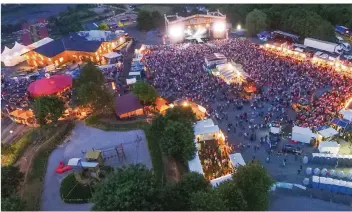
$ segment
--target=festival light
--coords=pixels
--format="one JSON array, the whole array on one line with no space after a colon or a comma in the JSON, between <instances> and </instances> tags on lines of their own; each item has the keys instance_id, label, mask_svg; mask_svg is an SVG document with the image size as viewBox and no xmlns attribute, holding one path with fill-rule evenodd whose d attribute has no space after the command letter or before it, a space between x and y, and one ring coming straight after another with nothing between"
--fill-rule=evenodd
<instances>
[{"instance_id":1,"label":"festival light","mask_svg":"<svg viewBox=\"0 0 352 212\"><path fill-rule=\"evenodd\" d=\"M241 30L242 28L240 24L237 25L237 30Z\"/></svg>"},{"instance_id":2,"label":"festival light","mask_svg":"<svg viewBox=\"0 0 352 212\"><path fill-rule=\"evenodd\" d=\"M174 108L174 104L169 104L170 108Z\"/></svg>"},{"instance_id":3,"label":"festival light","mask_svg":"<svg viewBox=\"0 0 352 212\"><path fill-rule=\"evenodd\" d=\"M185 107L189 106L188 102L184 101L186 102L183 102L183 106Z\"/></svg>"},{"instance_id":4,"label":"festival light","mask_svg":"<svg viewBox=\"0 0 352 212\"><path fill-rule=\"evenodd\" d=\"M183 28L181 26L177 25L173 26L172 25L169 29L169 33L170 37L174 38L178 38L182 37L183 33Z\"/></svg>"},{"instance_id":5,"label":"festival light","mask_svg":"<svg viewBox=\"0 0 352 212\"><path fill-rule=\"evenodd\" d=\"M352 98L351 98L346 102L345 107L344 109L347 110L348 109L348 105L352 102Z\"/></svg>"},{"instance_id":6,"label":"festival light","mask_svg":"<svg viewBox=\"0 0 352 212\"><path fill-rule=\"evenodd\" d=\"M270 45L268 44L263 45L267 48L270 48Z\"/></svg>"},{"instance_id":7,"label":"festival light","mask_svg":"<svg viewBox=\"0 0 352 212\"><path fill-rule=\"evenodd\" d=\"M214 22L213 29L215 32L224 32L226 28L226 24L223 22L216 22L215 24Z\"/></svg>"}]
</instances>

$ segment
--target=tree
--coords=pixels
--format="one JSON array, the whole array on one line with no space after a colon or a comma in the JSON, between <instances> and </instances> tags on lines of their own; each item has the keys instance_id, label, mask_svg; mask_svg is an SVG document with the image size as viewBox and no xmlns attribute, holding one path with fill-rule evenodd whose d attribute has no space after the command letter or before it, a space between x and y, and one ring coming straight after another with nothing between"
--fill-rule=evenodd
<instances>
[{"instance_id":1,"label":"tree","mask_svg":"<svg viewBox=\"0 0 352 212\"><path fill-rule=\"evenodd\" d=\"M194 139L194 133L192 125L189 123L184 123L176 121L167 121L163 134L160 140L161 150L167 155L171 156L180 161L186 161L194 158L195 153L196 149L193 139Z\"/></svg>"},{"instance_id":2,"label":"tree","mask_svg":"<svg viewBox=\"0 0 352 212\"><path fill-rule=\"evenodd\" d=\"M104 77L101 71L90 61L83 67L83 68L75 84L75 91L79 105L88 106L92 106L94 110L109 109L113 109L113 95L107 89L104 85L105 81Z\"/></svg>"},{"instance_id":3,"label":"tree","mask_svg":"<svg viewBox=\"0 0 352 212\"><path fill-rule=\"evenodd\" d=\"M143 10L142 10L138 13L137 20L137 27L141 30L149 31L149 30L153 28L153 23L152 18L150 12Z\"/></svg>"},{"instance_id":4,"label":"tree","mask_svg":"<svg viewBox=\"0 0 352 212\"><path fill-rule=\"evenodd\" d=\"M152 134L154 139L158 139L158 141L163 134L164 128L165 128L166 120L160 113L157 117L152 120L152 125L151 123L150 131Z\"/></svg>"},{"instance_id":5,"label":"tree","mask_svg":"<svg viewBox=\"0 0 352 212\"><path fill-rule=\"evenodd\" d=\"M132 88L132 91L138 98L144 106L153 104L155 102L158 95L157 92L154 87L145 82L141 82L141 81L135 83Z\"/></svg>"},{"instance_id":6,"label":"tree","mask_svg":"<svg viewBox=\"0 0 352 212\"><path fill-rule=\"evenodd\" d=\"M155 179L153 172L140 164L132 165L119 169L110 175L107 180L103 181L96 189L93 195L92 201L94 202L93 210L110 211L112 210L117 211L146 210L162 210L160 194L161 194L160 186Z\"/></svg>"},{"instance_id":7,"label":"tree","mask_svg":"<svg viewBox=\"0 0 352 212\"><path fill-rule=\"evenodd\" d=\"M162 196L163 198L163 206L164 210L182 211L186 211L190 210L191 206L190 200L193 193L195 193L199 191L203 192L207 192L211 190L211 187L208 181L204 177L204 176L198 173L194 172L190 172L183 175L179 183L174 184L170 184L164 187Z\"/></svg>"},{"instance_id":8,"label":"tree","mask_svg":"<svg viewBox=\"0 0 352 212\"><path fill-rule=\"evenodd\" d=\"M11 195L11 196L6 198L2 198L1 205L1 210L4 211L23 211L25 208L25 202L17 195Z\"/></svg>"},{"instance_id":9,"label":"tree","mask_svg":"<svg viewBox=\"0 0 352 212\"><path fill-rule=\"evenodd\" d=\"M165 118L165 119L175 121L188 122L192 123L196 121L197 120L195 115L193 112L192 108L189 106L174 106L176 107L170 108L166 111Z\"/></svg>"},{"instance_id":10,"label":"tree","mask_svg":"<svg viewBox=\"0 0 352 212\"><path fill-rule=\"evenodd\" d=\"M242 211L246 210L247 206L247 204L240 189L237 187L233 181L226 181L222 183L215 190L218 196L223 200L223 204L226 206L226 210L233 211Z\"/></svg>"},{"instance_id":11,"label":"tree","mask_svg":"<svg viewBox=\"0 0 352 212\"><path fill-rule=\"evenodd\" d=\"M234 182L236 185L242 192L244 198L247 203L247 210L254 211L264 211L268 209L269 203L269 190L273 184L273 180L269 175L265 168L263 168L259 163L255 162L254 163L250 163L245 166L240 166L242 167L237 168L236 172L233 177Z\"/></svg>"},{"instance_id":12,"label":"tree","mask_svg":"<svg viewBox=\"0 0 352 212\"><path fill-rule=\"evenodd\" d=\"M226 204L225 206L224 202L216 192L212 191L207 192L201 191L192 194L190 200L190 210L195 211L227 211Z\"/></svg>"},{"instance_id":13,"label":"tree","mask_svg":"<svg viewBox=\"0 0 352 212\"><path fill-rule=\"evenodd\" d=\"M14 166L3 166L1 169L1 196L2 198L6 198L10 196L14 193L16 193L18 187L22 181L24 176L22 172L20 172L19 168Z\"/></svg>"},{"instance_id":14,"label":"tree","mask_svg":"<svg viewBox=\"0 0 352 212\"><path fill-rule=\"evenodd\" d=\"M33 107L35 116L38 123L42 126L50 122L56 123L60 117L61 117L65 110L65 104L62 99L56 96L42 96L35 99Z\"/></svg>"},{"instance_id":15,"label":"tree","mask_svg":"<svg viewBox=\"0 0 352 212\"><path fill-rule=\"evenodd\" d=\"M99 26L99 30L109 30L109 26L105 23L101 23Z\"/></svg>"},{"instance_id":16,"label":"tree","mask_svg":"<svg viewBox=\"0 0 352 212\"><path fill-rule=\"evenodd\" d=\"M247 14L246 19L246 26L248 34L251 36L255 35L261 31L266 29L267 27L267 17L265 13L259 10L255 9L253 11Z\"/></svg>"},{"instance_id":17,"label":"tree","mask_svg":"<svg viewBox=\"0 0 352 212\"><path fill-rule=\"evenodd\" d=\"M158 11L154 11L150 13L152 14L151 15L153 28L157 28L162 27L163 23L164 23L163 18L159 12Z\"/></svg>"}]
</instances>

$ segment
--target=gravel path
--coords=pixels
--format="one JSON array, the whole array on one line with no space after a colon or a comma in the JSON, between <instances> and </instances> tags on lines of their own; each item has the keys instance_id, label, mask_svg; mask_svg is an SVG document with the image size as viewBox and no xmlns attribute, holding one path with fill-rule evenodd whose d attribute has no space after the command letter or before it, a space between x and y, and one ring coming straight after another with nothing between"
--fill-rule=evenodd
<instances>
[{"instance_id":1,"label":"gravel path","mask_svg":"<svg viewBox=\"0 0 352 212\"><path fill-rule=\"evenodd\" d=\"M94 128L86 126L82 122L78 122L70 137L68 139L68 143L64 144L59 147L50 155L45 178L41 210L77 211L90 210L93 204L67 204L62 201L60 197L60 183L62 180L68 173L60 174L55 173L55 169L58 165L60 161L64 161L67 165L68 160L75 157L84 158L82 151L85 152L91 150L92 148L106 150L123 143L126 160L122 163L119 162L113 151L107 151L105 155L106 155L110 158L105 161L106 164L116 167L133 163L140 163L145 164L148 168L152 167L150 156L148 150L144 133L142 130L137 130L125 132L107 132ZM141 142L135 142L137 135L141 137Z\"/></svg>"}]
</instances>

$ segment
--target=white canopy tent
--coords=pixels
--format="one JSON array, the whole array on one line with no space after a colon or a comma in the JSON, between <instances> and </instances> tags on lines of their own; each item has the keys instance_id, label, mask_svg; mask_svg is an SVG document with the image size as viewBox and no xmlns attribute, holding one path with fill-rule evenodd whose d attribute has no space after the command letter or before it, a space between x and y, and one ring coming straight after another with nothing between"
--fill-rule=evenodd
<instances>
[{"instance_id":1,"label":"white canopy tent","mask_svg":"<svg viewBox=\"0 0 352 212\"><path fill-rule=\"evenodd\" d=\"M321 140L325 138L329 138L333 136L338 134L338 130L337 132L334 128L329 127L327 128L317 132L318 136L318 139Z\"/></svg>"},{"instance_id":2,"label":"white canopy tent","mask_svg":"<svg viewBox=\"0 0 352 212\"><path fill-rule=\"evenodd\" d=\"M130 79L126 79L127 86L128 85L136 83L136 78L132 78Z\"/></svg>"},{"instance_id":3,"label":"white canopy tent","mask_svg":"<svg viewBox=\"0 0 352 212\"><path fill-rule=\"evenodd\" d=\"M340 112L340 114L342 114L344 119L349 120L347 121L352 122L352 110L348 110L342 109Z\"/></svg>"},{"instance_id":4,"label":"white canopy tent","mask_svg":"<svg viewBox=\"0 0 352 212\"><path fill-rule=\"evenodd\" d=\"M270 132L274 134L279 134L281 132L281 128L279 127L270 127Z\"/></svg>"},{"instance_id":5,"label":"white canopy tent","mask_svg":"<svg viewBox=\"0 0 352 212\"><path fill-rule=\"evenodd\" d=\"M233 167L237 167L246 165L246 164L241 154L242 153L233 153L235 154L230 154L229 156L232 163Z\"/></svg>"},{"instance_id":6,"label":"white canopy tent","mask_svg":"<svg viewBox=\"0 0 352 212\"><path fill-rule=\"evenodd\" d=\"M109 59L117 58L121 57L121 54L120 54L116 52L110 52L103 55L103 56Z\"/></svg>"},{"instance_id":7,"label":"white canopy tent","mask_svg":"<svg viewBox=\"0 0 352 212\"><path fill-rule=\"evenodd\" d=\"M26 60L26 58L22 55L30 50L29 48L16 42L15 43L14 47L10 49L6 47L5 48L3 52L1 54L1 60L5 65L6 66L14 66Z\"/></svg>"},{"instance_id":8,"label":"white canopy tent","mask_svg":"<svg viewBox=\"0 0 352 212\"><path fill-rule=\"evenodd\" d=\"M318 149L320 153L327 153L334 154L338 154L340 148L340 144L337 144L339 143L332 141L334 142L328 141L330 142L321 142L319 145Z\"/></svg>"},{"instance_id":9,"label":"white canopy tent","mask_svg":"<svg viewBox=\"0 0 352 212\"><path fill-rule=\"evenodd\" d=\"M293 141L305 143L310 143L312 138L313 136L314 138L312 131L308 128L301 127L295 126L294 126L292 130L292 138L291 138Z\"/></svg>"},{"instance_id":10,"label":"white canopy tent","mask_svg":"<svg viewBox=\"0 0 352 212\"><path fill-rule=\"evenodd\" d=\"M32 50L44 45L53 41L54 40L48 37L46 37L27 46L29 50Z\"/></svg>"},{"instance_id":11,"label":"white canopy tent","mask_svg":"<svg viewBox=\"0 0 352 212\"><path fill-rule=\"evenodd\" d=\"M210 182L213 187L217 187L218 186L222 183L226 181L228 181L232 179L232 174L228 174L226 175L225 175L221 177L211 180Z\"/></svg>"},{"instance_id":12,"label":"white canopy tent","mask_svg":"<svg viewBox=\"0 0 352 212\"><path fill-rule=\"evenodd\" d=\"M192 172L196 172L200 174L204 175L203 169L201 163L198 153L198 151L197 151L195 156L193 160L188 161L188 166L190 171Z\"/></svg>"}]
</instances>

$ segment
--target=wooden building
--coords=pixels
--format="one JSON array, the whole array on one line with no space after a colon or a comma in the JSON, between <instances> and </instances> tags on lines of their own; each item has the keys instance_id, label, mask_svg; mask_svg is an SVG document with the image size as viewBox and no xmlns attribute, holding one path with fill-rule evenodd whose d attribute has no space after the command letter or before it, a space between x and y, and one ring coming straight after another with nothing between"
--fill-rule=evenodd
<instances>
[{"instance_id":1,"label":"wooden building","mask_svg":"<svg viewBox=\"0 0 352 212\"><path fill-rule=\"evenodd\" d=\"M68 62L77 62L90 60L94 62L100 62L104 60L104 54L111 52L116 49L122 48L130 40L127 33L121 32L114 32L98 30L94 30L90 31L86 31L75 33L71 33L67 36L61 38L50 42L44 45L30 51L24 54L28 64L32 66L38 66L42 67L54 64L56 67L64 64Z\"/></svg>"}]
</instances>

